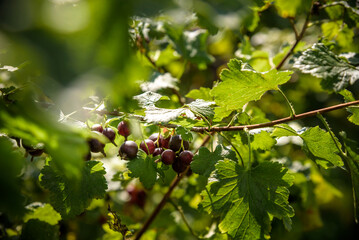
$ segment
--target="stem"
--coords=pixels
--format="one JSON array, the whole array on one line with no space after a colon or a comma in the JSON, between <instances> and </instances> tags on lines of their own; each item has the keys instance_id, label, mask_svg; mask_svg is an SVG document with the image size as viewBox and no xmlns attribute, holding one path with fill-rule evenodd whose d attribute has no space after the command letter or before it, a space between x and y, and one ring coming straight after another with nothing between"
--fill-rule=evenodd
<instances>
[{"instance_id":1,"label":"stem","mask_svg":"<svg viewBox=\"0 0 359 240\"><path fill-rule=\"evenodd\" d=\"M319 113L318 112L317 116L321 121L325 127L328 132L329 132L331 137L335 144L341 155L341 156L345 158L346 156L346 155L343 151L339 145L338 141L335 136L324 117Z\"/></svg>"},{"instance_id":2,"label":"stem","mask_svg":"<svg viewBox=\"0 0 359 240\"><path fill-rule=\"evenodd\" d=\"M196 235L188 222L181 207L179 206L170 199L169 200L169 201L180 214L183 221L189 230L192 235L197 239L200 239L200 237Z\"/></svg>"},{"instance_id":3,"label":"stem","mask_svg":"<svg viewBox=\"0 0 359 240\"><path fill-rule=\"evenodd\" d=\"M150 225L162 209L169 198L172 192L186 174L189 169L189 167L181 174L177 175L173 181L172 182L169 188L158 205L156 207L150 216L139 231L135 237L134 240L139 240L141 237L146 231ZM210 137L206 136L203 140L203 141L200 147L203 146L209 141ZM199 148L195 151L195 153L197 152Z\"/></svg>"},{"instance_id":4,"label":"stem","mask_svg":"<svg viewBox=\"0 0 359 240\"><path fill-rule=\"evenodd\" d=\"M285 99L288 106L289 106L290 112L290 117L293 117L291 118L295 117L295 111L292 105L287 97L284 93L279 87L278 90L284 98Z\"/></svg>"},{"instance_id":5,"label":"stem","mask_svg":"<svg viewBox=\"0 0 359 240\"><path fill-rule=\"evenodd\" d=\"M359 100L349 102L336 105L329 107L316 110L296 115L293 117L287 117L280 119L275 120L270 122L257 124L247 125L238 126L226 127L228 126L220 127L213 127L209 130L208 128L204 127L193 127L190 131L199 132L209 131L212 132L233 131L237 131L244 130L244 128L250 129L254 129L267 127L271 127L275 125L288 122L305 118L317 115L318 113L322 114L323 113L332 111L336 110L350 106L359 104Z\"/></svg>"},{"instance_id":6,"label":"stem","mask_svg":"<svg viewBox=\"0 0 359 240\"><path fill-rule=\"evenodd\" d=\"M247 128L244 129L244 130L247 136L248 148L249 151L248 156L248 164L246 168L248 171L251 167L251 144L250 135Z\"/></svg>"},{"instance_id":7,"label":"stem","mask_svg":"<svg viewBox=\"0 0 359 240\"><path fill-rule=\"evenodd\" d=\"M301 31L297 37L297 33L296 35L296 40L292 47L291 48L285 56L281 61L276 67L277 71L278 70L282 67L285 62L294 51L294 50L297 45L302 39L306 30L307 29L310 18L310 17L312 10L313 5L313 1L312 1L310 9L306 17L305 21L301 30Z\"/></svg>"},{"instance_id":8,"label":"stem","mask_svg":"<svg viewBox=\"0 0 359 240\"><path fill-rule=\"evenodd\" d=\"M296 39L298 39L299 35L298 36L298 32L294 23L294 19L293 18L289 18L290 23L293 30L295 34Z\"/></svg>"},{"instance_id":9,"label":"stem","mask_svg":"<svg viewBox=\"0 0 359 240\"><path fill-rule=\"evenodd\" d=\"M244 163L243 159L240 154L238 150L227 137L220 132L219 131L219 135L221 135L232 147L238 155L241 161L243 167L244 167Z\"/></svg>"}]
</instances>

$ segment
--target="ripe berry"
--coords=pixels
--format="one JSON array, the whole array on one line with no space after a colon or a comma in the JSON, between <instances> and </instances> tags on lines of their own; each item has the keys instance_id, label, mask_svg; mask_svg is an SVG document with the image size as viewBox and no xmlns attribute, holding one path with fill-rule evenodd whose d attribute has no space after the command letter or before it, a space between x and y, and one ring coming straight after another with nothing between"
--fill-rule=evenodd
<instances>
[{"instance_id":1,"label":"ripe berry","mask_svg":"<svg viewBox=\"0 0 359 240\"><path fill-rule=\"evenodd\" d=\"M96 131L102 133L103 131L103 127L99 124L95 124L93 125L92 125L91 129L92 131Z\"/></svg>"},{"instance_id":2,"label":"ripe berry","mask_svg":"<svg viewBox=\"0 0 359 240\"><path fill-rule=\"evenodd\" d=\"M166 138L162 138L161 143L162 148L168 149L169 147L169 142L171 137L170 136Z\"/></svg>"},{"instance_id":3,"label":"ripe berry","mask_svg":"<svg viewBox=\"0 0 359 240\"><path fill-rule=\"evenodd\" d=\"M123 121L119 123L117 127L118 129L118 133L126 138L130 135L130 130L128 125L127 122Z\"/></svg>"},{"instance_id":4,"label":"ripe berry","mask_svg":"<svg viewBox=\"0 0 359 240\"><path fill-rule=\"evenodd\" d=\"M101 143L98 139L94 138L90 138L88 141L89 147L90 147L90 151L95 153L100 152L106 157L106 155L104 151L105 144Z\"/></svg>"},{"instance_id":5,"label":"ripe berry","mask_svg":"<svg viewBox=\"0 0 359 240\"><path fill-rule=\"evenodd\" d=\"M22 140L22 147L23 147L27 150L25 151L31 155L31 161L33 161L33 158L39 156L41 156L44 152L44 145L41 143L40 143L35 146L30 145L32 144L27 143L26 144L24 140Z\"/></svg>"},{"instance_id":6,"label":"ripe berry","mask_svg":"<svg viewBox=\"0 0 359 240\"><path fill-rule=\"evenodd\" d=\"M180 150L187 150L189 149L189 145L188 141L183 140L183 148L185 149L181 149L182 143L182 137L179 135L173 135L170 139L169 144L169 148L176 152L178 152Z\"/></svg>"},{"instance_id":7,"label":"ripe berry","mask_svg":"<svg viewBox=\"0 0 359 240\"><path fill-rule=\"evenodd\" d=\"M140 148L145 152L146 152L147 155L152 154L153 154L153 153L155 149L155 144L152 140L148 139L145 139L147 140L141 142L140 144Z\"/></svg>"},{"instance_id":8,"label":"ripe berry","mask_svg":"<svg viewBox=\"0 0 359 240\"><path fill-rule=\"evenodd\" d=\"M136 157L137 156L138 148L137 144L133 141L126 141L120 146L119 153L119 154L122 158L127 159L132 159Z\"/></svg>"},{"instance_id":9,"label":"ripe berry","mask_svg":"<svg viewBox=\"0 0 359 240\"><path fill-rule=\"evenodd\" d=\"M153 151L153 156L157 156L162 154L164 150L162 149L164 148L155 148L154 153Z\"/></svg>"},{"instance_id":10,"label":"ripe berry","mask_svg":"<svg viewBox=\"0 0 359 240\"><path fill-rule=\"evenodd\" d=\"M185 171L188 165L182 163L180 159L178 158L176 158L172 165L173 170L179 174Z\"/></svg>"},{"instance_id":11,"label":"ripe berry","mask_svg":"<svg viewBox=\"0 0 359 240\"><path fill-rule=\"evenodd\" d=\"M115 142L114 141L116 137L116 135L115 131L111 128L105 128L102 133L104 134L102 135L105 135L111 142L112 143L116 146L117 146Z\"/></svg>"},{"instance_id":12,"label":"ripe berry","mask_svg":"<svg viewBox=\"0 0 359 240\"><path fill-rule=\"evenodd\" d=\"M128 201L132 204L134 204L142 208L144 207L146 199L146 195L147 195L145 191L141 189L139 189L134 186L129 186L126 190L129 195L130 195L130 200Z\"/></svg>"},{"instance_id":13,"label":"ripe berry","mask_svg":"<svg viewBox=\"0 0 359 240\"><path fill-rule=\"evenodd\" d=\"M168 149L168 150L163 151L161 155L161 159L164 164L169 165L174 163L176 156L175 152L172 150Z\"/></svg>"},{"instance_id":14,"label":"ripe berry","mask_svg":"<svg viewBox=\"0 0 359 240\"><path fill-rule=\"evenodd\" d=\"M155 133L151 135L151 137L150 135L148 139L152 140L156 145L156 147L162 147L162 144L163 136L158 134L159 133Z\"/></svg>"},{"instance_id":15,"label":"ripe berry","mask_svg":"<svg viewBox=\"0 0 359 240\"><path fill-rule=\"evenodd\" d=\"M188 165L192 162L193 157L193 153L191 151L185 150L179 154L179 159L183 164Z\"/></svg>"}]
</instances>

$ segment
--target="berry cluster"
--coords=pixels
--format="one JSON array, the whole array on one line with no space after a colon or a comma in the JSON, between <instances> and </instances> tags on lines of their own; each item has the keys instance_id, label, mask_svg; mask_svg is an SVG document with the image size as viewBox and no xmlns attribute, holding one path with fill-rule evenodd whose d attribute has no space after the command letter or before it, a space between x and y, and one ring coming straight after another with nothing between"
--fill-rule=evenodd
<instances>
[{"instance_id":1,"label":"berry cluster","mask_svg":"<svg viewBox=\"0 0 359 240\"><path fill-rule=\"evenodd\" d=\"M191 162L193 157L193 153L189 151L189 142L185 140L184 141L180 135L174 135L170 137L165 138L161 135L157 133L153 133L149 138L145 140L140 143L140 149L144 151L148 155L158 156L159 154L162 162L167 165L172 165L173 170L179 173L184 172ZM130 160L135 158L137 156L138 148L137 144L133 141L126 141L120 146L119 154L122 158ZM126 138L130 135L130 131L126 122L122 121L118 126L118 133Z\"/></svg>"}]
</instances>

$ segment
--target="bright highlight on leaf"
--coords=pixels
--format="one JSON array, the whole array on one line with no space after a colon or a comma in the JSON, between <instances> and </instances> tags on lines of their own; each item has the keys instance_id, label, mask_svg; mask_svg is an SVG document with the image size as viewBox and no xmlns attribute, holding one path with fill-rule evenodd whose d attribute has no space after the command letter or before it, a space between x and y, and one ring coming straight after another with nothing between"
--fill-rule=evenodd
<instances>
[{"instance_id":1,"label":"bright highlight on leaf","mask_svg":"<svg viewBox=\"0 0 359 240\"><path fill-rule=\"evenodd\" d=\"M264 73L256 72L247 65L236 59L232 59L228 64L229 69L226 69L221 72L220 77L222 81L211 91L212 96L214 96L216 104L228 110L239 110L247 103L254 100L259 100L266 91L271 90L277 90L279 85L285 83L290 79L292 72L286 71L279 72L274 69Z\"/></svg>"},{"instance_id":2,"label":"bright highlight on leaf","mask_svg":"<svg viewBox=\"0 0 359 240\"><path fill-rule=\"evenodd\" d=\"M293 176L289 174L287 169L283 168L279 163L271 162L262 162L256 167L247 171L235 162L230 160L221 160L215 165L216 171L213 179L207 187L207 191L202 191L203 200L201 205L205 210L214 215L220 215L220 221L219 228L223 233L227 233L234 239L260 239L269 234L271 227L271 216L284 220L294 216L294 211L288 202L289 193L288 188L293 184Z\"/></svg>"},{"instance_id":3,"label":"bright highlight on leaf","mask_svg":"<svg viewBox=\"0 0 359 240\"><path fill-rule=\"evenodd\" d=\"M337 92L343 90L349 85L353 85L359 78L359 69L340 58L328 49L325 45L320 43L316 43L310 48L305 51L297 58L295 60L293 67L297 68L304 73L308 73L314 76L322 79L321 86L322 84L323 88Z\"/></svg>"}]
</instances>

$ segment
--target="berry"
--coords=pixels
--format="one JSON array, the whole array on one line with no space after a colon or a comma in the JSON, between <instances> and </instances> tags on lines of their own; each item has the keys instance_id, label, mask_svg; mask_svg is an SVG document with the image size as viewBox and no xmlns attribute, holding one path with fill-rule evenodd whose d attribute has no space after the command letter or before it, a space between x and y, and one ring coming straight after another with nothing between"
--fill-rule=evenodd
<instances>
[{"instance_id":1,"label":"berry","mask_svg":"<svg viewBox=\"0 0 359 240\"><path fill-rule=\"evenodd\" d=\"M130 130L128 125L126 121L123 121L119 123L117 127L118 129L118 133L126 138L130 135Z\"/></svg>"},{"instance_id":2,"label":"berry","mask_svg":"<svg viewBox=\"0 0 359 240\"><path fill-rule=\"evenodd\" d=\"M164 150L162 149L164 148L155 148L154 153L153 151L153 156L157 156L162 154Z\"/></svg>"},{"instance_id":3,"label":"berry","mask_svg":"<svg viewBox=\"0 0 359 240\"><path fill-rule=\"evenodd\" d=\"M140 148L145 152L146 152L147 155L152 154L153 154L153 153L155 149L155 144L152 140L148 139L145 139L147 140L141 142L140 144Z\"/></svg>"},{"instance_id":4,"label":"berry","mask_svg":"<svg viewBox=\"0 0 359 240\"><path fill-rule=\"evenodd\" d=\"M101 143L98 139L94 138L90 138L88 141L89 147L90 147L90 151L95 153L100 152L106 157L106 155L104 151L105 144Z\"/></svg>"},{"instance_id":5,"label":"berry","mask_svg":"<svg viewBox=\"0 0 359 240\"><path fill-rule=\"evenodd\" d=\"M152 140L156 145L156 147L162 147L163 136L158 134L159 133L155 133L151 135L151 137L150 135L148 139Z\"/></svg>"},{"instance_id":6,"label":"berry","mask_svg":"<svg viewBox=\"0 0 359 240\"><path fill-rule=\"evenodd\" d=\"M173 164L175 160L176 156L175 152L172 150L168 149L168 150L163 151L161 155L161 159L164 164L169 165Z\"/></svg>"},{"instance_id":7,"label":"berry","mask_svg":"<svg viewBox=\"0 0 359 240\"><path fill-rule=\"evenodd\" d=\"M169 144L169 148L176 152L178 152L180 150L187 150L189 149L189 145L188 141L184 140L181 139L183 138L179 135L173 135L170 139ZM183 147L184 149L180 148L182 147L182 140L183 142Z\"/></svg>"},{"instance_id":8,"label":"berry","mask_svg":"<svg viewBox=\"0 0 359 240\"><path fill-rule=\"evenodd\" d=\"M31 161L33 161L33 158L39 156L41 156L44 152L44 145L41 143L40 143L35 146L32 145L28 143L24 143L26 142L23 140L22 141L22 147L26 149L26 152L30 154L31 156Z\"/></svg>"},{"instance_id":9,"label":"berry","mask_svg":"<svg viewBox=\"0 0 359 240\"><path fill-rule=\"evenodd\" d=\"M191 151L185 150L179 154L179 159L183 164L188 165L192 162L193 157L193 153Z\"/></svg>"},{"instance_id":10,"label":"berry","mask_svg":"<svg viewBox=\"0 0 359 240\"><path fill-rule=\"evenodd\" d=\"M125 141L120 147L119 151L119 155L125 159L132 159L136 157L137 156L138 148L137 144L133 141Z\"/></svg>"},{"instance_id":11,"label":"berry","mask_svg":"<svg viewBox=\"0 0 359 240\"><path fill-rule=\"evenodd\" d=\"M145 204L146 199L146 195L147 195L145 191L141 189L139 189L133 186L129 186L126 190L130 197L130 198L129 202L138 206L141 208L143 208Z\"/></svg>"},{"instance_id":12,"label":"berry","mask_svg":"<svg viewBox=\"0 0 359 240\"><path fill-rule=\"evenodd\" d=\"M95 124L93 125L92 125L91 129L92 131L96 131L102 133L104 129L103 128L100 124Z\"/></svg>"},{"instance_id":13,"label":"berry","mask_svg":"<svg viewBox=\"0 0 359 240\"><path fill-rule=\"evenodd\" d=\"M111 128L105 128L102 133L104 135L108 138L111 142L112 143L116 146L117 146L115 142L114 141L116 137L116 135L115 131Z\"/></svg>"},{"instance_id":14,"label":"berry","mask_svg":"<svg viewBox=\"0 0 359 240\"><path fill-rule=\"evenodd\" d=\"M173 163L172 166L173 170L179 174L185 171L188 165L182 163L182 161L177 157Z\"/></svg>"},{"instance_id":15,"label":"berry","mask_svg":"<svg viewBox=\"0 0 359 240\"><path fill-rule=\"evenodd\" d=\"M162 148L164 148L168 149L169 147L169 142L171 137L170 136L166 138L162 138L161 140L161 144Z\"/></svg>"}]
</instances>

